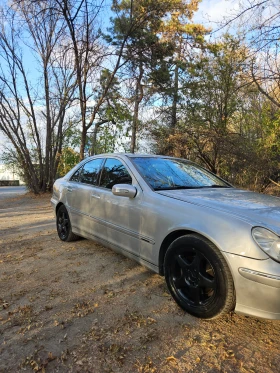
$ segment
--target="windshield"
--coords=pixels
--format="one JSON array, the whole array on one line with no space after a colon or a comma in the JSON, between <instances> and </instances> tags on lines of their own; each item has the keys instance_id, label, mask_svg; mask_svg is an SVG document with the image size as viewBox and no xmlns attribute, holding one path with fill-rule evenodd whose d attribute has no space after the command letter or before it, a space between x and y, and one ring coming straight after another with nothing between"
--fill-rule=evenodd
<instances>
[{"instance_id":1,"label":"windshield","mask_svg":"<svg viewBox=\"0 0 280 373\"><path fill-rule=\"evenodd\" d=\"M217 187L223 188L230 187L230 185L211 173L196 165L187 161L175 159L150 157L133 157L131 159L148 184L156 191L163 190L186 189Z\"/></svg>"}]
</instances>

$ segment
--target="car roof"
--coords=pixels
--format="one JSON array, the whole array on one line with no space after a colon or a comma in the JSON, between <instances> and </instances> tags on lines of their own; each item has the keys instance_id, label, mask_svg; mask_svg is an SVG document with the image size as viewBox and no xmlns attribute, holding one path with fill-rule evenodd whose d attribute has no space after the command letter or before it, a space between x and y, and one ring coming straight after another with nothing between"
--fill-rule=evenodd
<instances>
[{"instance_id":1,"label":"car roof","mask_svg":"<svg viewBox=\"0 0 280 373\"><path fill-rule=\"evenodd\" d=\"M132 158L137 157L162 158L173 158L171 159L177 158L178 160L178 157L172 157L163 155L159 155L144 153L129 153L120 152L116 153L109 153L99 154L95 156L102 157L119 156Z\"/></svg>"}]
</instances>

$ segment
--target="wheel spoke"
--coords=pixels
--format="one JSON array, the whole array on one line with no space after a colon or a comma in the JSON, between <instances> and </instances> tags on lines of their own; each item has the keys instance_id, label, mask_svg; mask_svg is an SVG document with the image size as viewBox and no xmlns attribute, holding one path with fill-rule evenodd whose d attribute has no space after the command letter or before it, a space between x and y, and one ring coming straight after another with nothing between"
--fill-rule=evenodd
<instances>
[{"instance_id":1,"label":"wheel spoke","mask_svg":"<svg viewBox=\"0 0 280 373\"><path fill-rule=\"evenodd\" d=\"M216 282L214 277L210 277L210 276L199 273L199 286L202 287L210 288L212 289L216 287Z\"/></svg>"},{"instance_id":2,"label":"wheel spoke","mask_svg":"<svg viewBox=\"0 0 280 373\"><path fill-rule=\"evenodd\" d=\"M180 255L179 254L176 258L177 261L180 267L184 270L188 269L189 267L189 265L187 261Z\"/></svg>"},{"instance_id":3,"label":"wheel spoke","mask_svg":"<svg viewBox=\"0 0 280 373\"><path fill-rule=\"evenodd\" d=\"M213 295L209 294L210 288L212 293L216 288L216 281L215 276L208 273L209 268L206 266L211 266L203 254L201 254L197 249L192 249L192 251L176 255L176 261L177 269L173 276L173 284L180 294L195 306L198 307L206 302Z\"/></svg>"},{"instance_id":4,"label":"wheel spoke","mask_svg":"<svg viewBox=\"0 0 280 373\"><path fill-rule=\"evenodd\" d=\"M190 263L189 268L194 271L197 271L198 274L200 270L200 265L202 257L196 250L194 260Z\"/></svg>"},{"instance_id":5,"label":"wheel spoke","mask_svg":"<svg viewBox=\"0 0 280 373\"><path fill-rule=\"evenodd\" d=\"M188 285L185 280L184 276L180 275L182 276L173 279L174 284L177 289L180 289L188 287Z\"/></svg>"},{"instance_id":6,"label":"wheel spoke","mask_svg":"<svg viewBox=\"0 0 280 373\"><path fill-rule=\"evenodd\" d=\"M200 303L200 287L194 287L190 286L189 288L188 286L188 291L190 295L190 299L192 300L195 305L199 305Z\"/></svg>"}]
</instances>

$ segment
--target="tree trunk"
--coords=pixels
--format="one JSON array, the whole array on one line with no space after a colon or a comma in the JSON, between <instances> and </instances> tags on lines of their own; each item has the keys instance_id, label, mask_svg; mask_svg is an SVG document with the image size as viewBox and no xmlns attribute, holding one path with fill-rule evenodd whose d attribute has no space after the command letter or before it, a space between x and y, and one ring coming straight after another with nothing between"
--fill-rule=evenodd
<instances>
[{"instance_id":1,"label":"tree trunk","mask_svg":"<svg viewBox=\"0 0 280 373\"><path fill-rule=\"evenodd\" d=\"M85 127L83 127L82 130L81 136L80 153L80 161L84 159L84 155L86 146L86 143L87 131Z\"/></svg>"},{"instance_id":2,"label":"tree trunk","mask_svg":"<svg viewBox=\"0 0 280 373\"><path fill-rule=\"evenodd\" d=\"M104 124L109 122L109 120L105 119L106 120L102 120L94 124L94 129L92 135L92 144L91 148L90 155L96 155L97 153L96 154L97 148L96 150L97 144L97 136L100 125L101 127Z\"/></svg>"},{"instance_id":3,"label":"tree trunk","mask_svg":"<svg viewBox=\"0 0 280 373\"><path fill-rule=\"evenodd\" d=\"M99 127L99 125L97 122L94 126L94 128L92 138L92 142L91 155L95 155L96 153L97 136L98 131Z\"/></svg>"},{"instance_id":4,"label":"tree trunk","mask_svg":"<svg viewBox=\"0 0 280 373\"><path fill-rule=\"evenodd\" d=\"M50 105L49 87L49 83L48 70L47 72L48 67L47 63L45 63L44 70L44 79L45 91L46 113L46 134L45 153L45 157L44 174L42 178L43 179L42 192L46 192L49 186L49 176L50 167L49 169L50 162L51 140L51 126Z\"/></svg>"},{"instance_id":5,"label":"tree trunk","mask_svg":"<svg viewBox=\"0 0 280 373\"><path fill-rule=\"evenodd\" d=\"M143 87L141 83L144 72L142 63L141 62L139 69L139 75L137 78L136 87L134 108L132 126L132 131L130 149L130 153L134 153L136 148L136 138L138 129L139 117L139 107L141 102L143 98Z\"/></svg>"},{"instance_id":6,"label":"tree trunk","mask_svg":"<svg viewBox=\"0 0 280 373\"><path fill-rule=\"evenodd\" d=\"M177 61L176 63L174 75L174 91L172 99L173 99L171 113L171 130L172 134L174 134L177 124L177 109L178 97L179 79L179 69Z\"/></svg>"},{"instance_id":7,"label":"tree trunk","mask_svg":"<svg viewBox=\"0 0 280 373\"><path fill-rule=\"evenodd\" d=\"M136 98L134 106L134 110L132 126L132 132L131 139L130 152L133 153L135 152L136 144L136 137L138 126L139 108L139 100L137 99ZM137 82L136 95L138 95L139 91L139 86Z\"/></svg>"}]
</instances>

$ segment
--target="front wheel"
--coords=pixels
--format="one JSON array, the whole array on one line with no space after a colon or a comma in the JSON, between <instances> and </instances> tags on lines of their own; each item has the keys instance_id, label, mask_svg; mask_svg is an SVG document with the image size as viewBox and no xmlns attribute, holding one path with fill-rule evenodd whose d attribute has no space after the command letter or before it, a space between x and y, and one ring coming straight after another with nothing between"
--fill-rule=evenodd
<instances>
[{"instance_id":1,"label":"front wheel","mask_svg":"<svg viewBox=\"0 0 280 373\"><path fill-rule=\"evenodd\" d=\"M79 236L78 236L72 232L72 229L70 220L68 212L65 206L61 205L58 210L57 213L56 223L58 236L63 241L69 242L72 241L79 239Z\"/></svg>"},{"instance_id":2,"label":"front wheel","mask_svg":"<svg viewBox=\"0 0 280 373\"><path fill-rule=\"evenodd\" d=\"M182 309L197 317L208 319L212 319L230 311L234 308L235 300L234 286L232 277L230 271L226 262L220 251L208 240L198 235L193 234L180 237L173 242L169 247L166 253L164 263L165 279L172 296Z\"/></svg>"}]
</instances>

